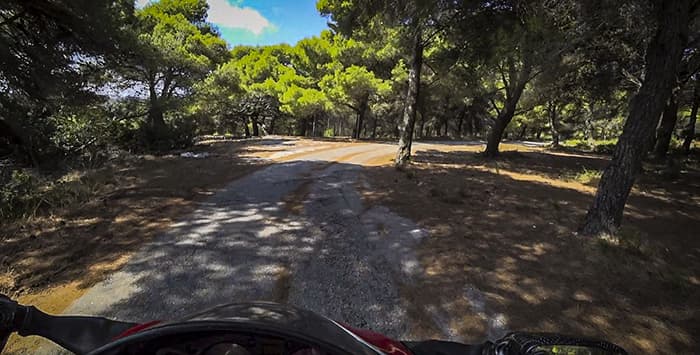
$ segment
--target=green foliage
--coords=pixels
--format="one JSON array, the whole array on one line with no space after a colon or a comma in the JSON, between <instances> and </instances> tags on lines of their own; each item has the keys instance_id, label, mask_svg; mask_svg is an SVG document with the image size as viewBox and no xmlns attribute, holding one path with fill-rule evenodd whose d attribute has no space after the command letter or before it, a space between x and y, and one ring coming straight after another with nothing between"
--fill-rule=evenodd
<instances>
[{"instance_id":1,"label":"green foliage","mask_svg":"<svg viewBox=\"0 0 700 355\"><path fill-rule=\"evenodd\" d=\"M608 155L612 154L617 143L617 139L603 140L596 140L574 139L569 139L560 143L564 147L570 148L582 151Z\"/></svg>"},{"instance_id":2,"label":"green foliage","mask_svg":"<svg viewBox=\"0 0 700 355\"><path fill-rule=\"evenodd\" d=\"M592 186L597 186L600 179L602 175L602 171L593 169L588 169L584 168L581 172L577 173L574 177L574 180L582 184Z\"/></svg>"},{"instance_id":3,"label":"green foliage","mask_svg":"<svg viewBox=\"0 0 700 355\"><path fill-rule=\"evenodd\" d=\"M0 190L0 219L5 220L18 217L30 210L36 205L33 202L32 193L36 186L35 178L26 170L12 170L10 177L3 177L4 182Z\"/></svg>"}]
</instances>

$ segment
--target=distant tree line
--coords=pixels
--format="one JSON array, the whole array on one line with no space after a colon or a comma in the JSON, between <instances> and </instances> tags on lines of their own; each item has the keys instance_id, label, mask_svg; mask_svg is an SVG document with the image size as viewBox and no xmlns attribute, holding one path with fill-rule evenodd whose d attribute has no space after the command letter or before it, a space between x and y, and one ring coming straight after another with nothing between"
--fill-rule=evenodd
<instances>
[{"instance_id":1,"label":"distant tree line","mask_svg":"<svg viewBox=\"0 0 700 355\"><path fill-rule=\"evenodd\" d=\"M506 0L488 1L466 0L319 0L316 7L329 21L329 30L291 45L229 47L206 17L208 7L205 0L159 0L137 10L132 0L6 0L0 3L0 144L1 153L36 167L50 168L70 159L98 160L113 145L132 150L161 150L187 146L197 134L218 134L245 137L272 134L398 139L397 167L409 162L412 139L429 137L486 139L486 157L497 157L502 139L547 139L555 147L572 140L591 147L604 140L613 159L603 175L597 196L580 231L594 235L614 232L619 225L626 198L645 158L665 159L672 147L688 154L692 146L700 101L700 27L697 0L596 0L592 1Z\"/></svg>"}]
</instances>

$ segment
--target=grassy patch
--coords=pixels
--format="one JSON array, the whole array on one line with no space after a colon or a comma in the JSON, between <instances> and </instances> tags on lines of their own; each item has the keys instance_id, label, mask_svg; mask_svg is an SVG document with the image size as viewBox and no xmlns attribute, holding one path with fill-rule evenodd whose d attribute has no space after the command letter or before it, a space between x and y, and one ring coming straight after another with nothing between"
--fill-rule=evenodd
<instances>
[{"instance_id":1,"label":"grassy patch","mask_svg":"<svg viewBox=\"0 0 700 355\"><path fill-rule=\"evenodd\" d=\"M609 155L613 153L614 148L617 143L617 139L603 140L596 140L574 139L570 139L562 142L559 144L563 147L575 150Z\"/></svg>"},{"instance_id":2,"label":"grassy patch","mask_svg":"<svg viewBox=\"0 0 700 355\"><path fill-rule=\"evenodd\" d=\"M595 187L599 182L603 171L592 169L588 169L584 168L583 170L575 174L572 179L573 180L582 184Z\"/></svg>"},{"instance_id":3,"label":"grassy patch","mask_svg":"<svg viewBox=\"0 0 700 355\"><path fill-rule=\"evenodd\" d=\"M17 169L12 172L9 180L0 190L0 198L2 202L0 209L0 220L8 221L33 217L40 213L49 212L56 209L70 207L84 202L104 191L115 183L112 171L107 169L80 171L73 171L56 178L39 175L28 169Z\"/></svg>"}]
</instances>

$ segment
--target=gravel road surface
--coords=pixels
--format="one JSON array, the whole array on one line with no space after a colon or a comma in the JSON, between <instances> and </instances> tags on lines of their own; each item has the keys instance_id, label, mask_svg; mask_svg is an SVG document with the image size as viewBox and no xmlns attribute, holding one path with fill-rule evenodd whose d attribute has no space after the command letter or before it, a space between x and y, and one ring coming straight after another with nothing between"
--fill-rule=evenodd
<instances>
[{"instance_id":1,"label":"gravel road surface","mask_svg":"<svg viewBox=\"0 0 700 355\"><path fill-rule=\"evenodd\" d=\"M66 314L94 314L134 321L175 318L223 303L257 300L269 300L297 305L352 325L376 330L398 338L410 337L405 305L399 293L399 282L408 282L421 271L413 249L425 233L412 222L398 216L381 206L364 206L356 189L363 164L395 152L395 146L388 144L360 144L315 152L308 149L290 161L273 164L234 182L202 204L193 214L175 224L169 232L156 238L135 255L123 269L95 286L66 310Z\"/></svg>"}]
</instances>

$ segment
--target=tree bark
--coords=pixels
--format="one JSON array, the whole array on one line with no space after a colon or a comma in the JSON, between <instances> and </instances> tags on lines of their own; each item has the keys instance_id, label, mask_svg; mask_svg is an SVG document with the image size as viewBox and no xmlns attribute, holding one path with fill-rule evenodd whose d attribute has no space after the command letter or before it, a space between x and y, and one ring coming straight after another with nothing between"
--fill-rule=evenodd
<instances>
[{"instance_id":1,"label":"tree bark","mask_svg":"<svg viewBox=\"0 0 700 355\"><path fill-rule=\"evenodd\" d=\"M302 136L306 136L306 134L308 123L307 124L308 118L306 117L302 117L297 123L297 135Z\"/></svg>"},{"instance_id":2,"label":"tree bark","mask_svg":"<svg viewBox=\"0 0 700 355\"><path fill-rule=\"evenodd\" d=\"M520 131L517 139L519 140L523 140L527 131L527 124L523 124Z\"/></svg>"},{"instance_id":3,"label":"tree bark","mask_svg":"<svg viewBox=\"0 0 700 355\"><path fill-rule=\"evenodd\" d=\"M273 116L270 121L270 129L269 134L274 135L275 129L275 125L277 118L276 116Z\"/></svg>"},{"instance_id":4,"label":"tree bark","mask_svg":"<svg viewBox=\"0 0 700 355\"><path fill-rule=\"evenodd\" d=\"M689 154L691 149L691 145L693 140L695 136L695 129L698 111L700 104L700 80L696 85L694 92L693 102L688 124L685 130L684 134L683 151L685 154Z\"/></svg>"},{"instance_id":5,"label":"tree bark","mask_svg":"<svg viewBox=\"0 0 700 355\"><path fill-rule=\"evenodd\" d=\"M315 113L312 118L312 137L316 137L317 135L316 127L317 125L317 116Z\"/></svg>"},{"instance_id":6,"label":"tree bark","mask_svg":"<svg viewBox=\"0 0 700 355\"><path fill-rule=\"evenodd\" d=\"M466 106L460 109L458 117L458 121L457 126L455 129L455 136L460 139L463 135L463 131L462 133L463 127L464 119L466 112Z\"/></svg>"},{"instance_id":7,"label":"tree bark","mask_svg":"<svg viewBox=\"0 0 700 355\"><path fill-rule=\"evenodd\" d=\"M596 109L595 108L595 102L590 102L588 106L588 114L584 118L584 124L585 128L584 132L585 138L589 143L591 145L593 145L595 140L594 135L595 137L595 131L593 123L595 116Z\"/></svg>"},{"instance_id":8,"label":"tree bark","mask_svg":"<svg viewBox=\"0 0 700 355\"><path fill-rule=\"evenodd\" d=\"M620 226L626 201L640 169L643 156L648 150L651 137L658 119L671 93L671 89L676 85L676 78L683 49L688 37L691 8L691 0L676 0L674 1L658 1L656 10L658 21L657 32L647 48L644 81L640 89L631 102L629 115L625 123L623 131L615 148L611 162L602 175L595 198L579 231L582 235L593 236L614 235Z\"/></svg>"},{"instance_id":9,"label":"tree bark","mask_svg":"<svg viewBox=\"0 0 700 355\"><path fill-rule=\"evenodd\" d=\"M552 136L552 141L551 146L555 148L559 146L560 142L559 125L559 121L557 115L557 109L556 104L552 103L553 102L548 102L547 107L548 114L551 134Z\"/></svg>"},{"instance_id":10,"label":"tree bark","mask_svg":"<svg viewBox=\"0 0 700 355\"><path fill-rule=\"evenodd\" d=\"M365 94L361 99L361 101L357 107L358 110L355 125L353 132L353 139L360 139L365 119L366 113L368 109L369 99L369 94Z\"/></svg>"},{"instance_id":11,"label":"tree bark","mask_svg":"<svg viewBox=\"0 0 700 355\"><path fill-rule=\"evenodd\" d=\"M260 136L259 129L258 121L258 117L257 115L253 115L251 118L252 126L252 132L253 136L258 137Z\"/></svg>"},{"instance_id":12,"label":"tree bark","mask_svg":"<svg viewBox=\"0 0 700 355\"><path fill-rule=\"evenodd\" d=\"M426 135L425 129L426 120L425 109L421 106L418 107L418 111L420 114L421 119L420 122L419 129L417 133L418 138L423 139Z\"/></svg>"},{"instance_id":13,"label":"tree bark","mask_svg":"<svg viewBox=\"0 0 700 355\"><path fill-rule=\"evenodd\" d=\"M244 121L244 130L245 138L250 138L251 136L250 130L248 125L249 121L247 118Z\"/></svg>"},{"instance_id":14,"label":"tree bark","mask_svg":"<svg viewBox=\"0 0 700 355\"><path fill-rule=\"evenodd\" d=\"M666 157L677 121L678 104L676 98L672 95L663 112L662 117L656 132L656 138L654 148L654 156L658 159L663 159Z\"/></svg>"},{"instance_id":15,"label":"tree bark","mask_svg":"<svg viewBox=\"0 0 700 355\"><path fill-rule=\"evenodd\" d=\"M157 93L155 85L157 85L154 78L149 83L149 109L147 117L147 133L148 139L151 143L159 141L165 138L167 127L164 120L164 114L161 105L161 101Z\"/></svg>"},{"instance_id":16,"label":"tree bark","mask_svg":"<svg viewBox=\"0 0 700 355\"><path fill-rule=\"evenodd\" d=\"M410 159L411 155L411 148L416 115L416 111L420 89L420 79L423 57L422 30L418 26L414 33L412 58L408 78L408 90L402 118L399 129L399 138L398 149L395 161L395 167L404 167Z\"/></svg>"},{"instance_id":17,"label":"tree bark","mask_svg":"<svg viewBox=\"0 0 700 355\"><path fill-rule=\"evenodd\" d=\"M372 139L376 139L377 129L377 121L378 119L376 114L373 114L372 127L371 137Z\"/></svg>"},{"instance_id":18,"label":"tree bark","mask_svg":"<svg viewBox=\"0 0 700 355\"><path fill-rule=\"evenodd\" d=\"M522 85L518 85L516 89L513 93L514 96L507 99L505 107L501 111L496 120L488 136L486 149L484 153L485 157L494 157L498 156L500 143L503 138L503 134L508 125L512 120L514 116L517 103L525 87L525 81Z\"/></svg>"}]
</instances>

